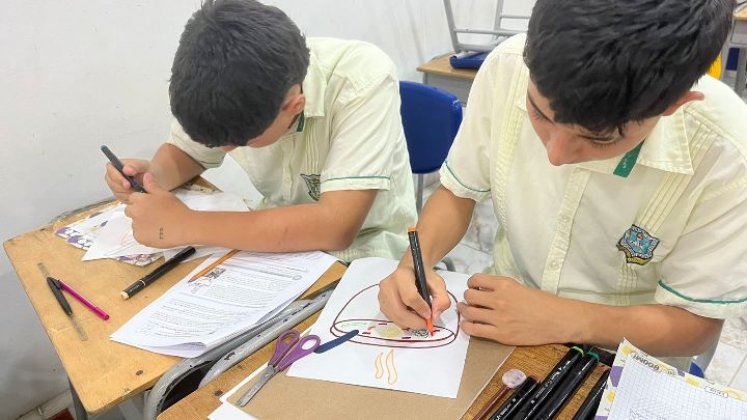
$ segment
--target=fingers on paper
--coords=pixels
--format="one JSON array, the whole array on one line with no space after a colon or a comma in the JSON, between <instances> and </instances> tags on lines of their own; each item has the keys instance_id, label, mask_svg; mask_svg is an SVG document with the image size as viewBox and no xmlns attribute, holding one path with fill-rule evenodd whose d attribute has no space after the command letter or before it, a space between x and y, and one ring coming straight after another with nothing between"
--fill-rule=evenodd
<instances>
[{"instance_id":1,"label":"fingers on paper","mask_svg":"<svg viewBox=\"0 0 747 420\"><path fill-rule=\"evenodd\" d=\"M380 283L378 298L381 310L387 318L399 326L407 328L422 328L426 326L423 317L412 311L408 307L412 308L409 302L413 302L413 306L421 303L425 308L425 312L430 315L430 311L426 303L418 294L413 282L411 293L408 287L401 285L399 289L395 283L390 277ZM411 296L414 292L414 298Z\"/></svg>"},{"instance_id":2,"label":"fingers on paper","mask_svg":"<svg viewBox=\"0 0 747 420\"><path fill-rule=\"evenodd\" d=\"M408 307L418 314L422 318L429 318L431 315L431 309L427 303L420 294L413 283L410 287L405 286L400 289L400 297L402 302Z\"/></svg>"},{"instance_id":3,"label":"fingers on paper","mask_svg":"<svg viewBox=\"0 0 747 420\"><path fill-rule=\"evenodd\" d=\"M496 282L497 278L495 276L491 276L483 274L475 274L469 278L467 284L469 288L473 289L490 290L494 290L496 286Z\"/></svg>"},{"instance_id":4,"label":"fingers on paper","mask_svg":"<svg viewBox=\"0 0 747 420\"><path fill-rule=\"evenodd\" d=\"M486 308L495 309L496 303L492 298L492 291L485 290L479 289L467 289L464 293L464 300L467 304L471 306L482 307Z\"/></svg>"},{"instance_id":5,"label":"fingers on paper","mask_svg":"<svg viewBox=\"0 0 747 420\"><path fill-rule=\"evenodd\" d=\"M492 339L497 339L497 333L496 326L491 323L491 319L494 314L492 310L468 305L462 302L458 303L457 308L462 317L460 324L460 328L468 335L478 337Z\"/></svg>"},{"instance_id":6,"label":"fingers on paper","mask_svg":"<svg viewBox=\"0 0 747 420\"><path fill-rule=\"evenodd\" d=\"M463 320L460 324L460 327L462 331L471 336L491 339L495 339L496 332L496 328L493 326L488 324L484 324L467 320Z\"/></svg>"},{"instance_id":7,"label":"fingers on paper","mask_svg":"<svg viewBox=\"0 0 747 420\"><path fill-rule=\"evenodd\" d=\"M457 307L459 312L465 320L472 322L476 322L484 324L490 324L494 315L494 311L490 309L468 305L462 302L460 302Z\"/></svg>"},{"instance_id":8,"label":"fingers on paper","mask_svg":"<svg viewBox=\"0 0 747 420\"><path fill-rule=\"evenodd\" d=\"M437 319L440 315L450 307L451 301L445 287L444 286L443 290L439 290L434 292L432 290L431 300L433 316L433 319Z\"/></svg>"}]
</instances>

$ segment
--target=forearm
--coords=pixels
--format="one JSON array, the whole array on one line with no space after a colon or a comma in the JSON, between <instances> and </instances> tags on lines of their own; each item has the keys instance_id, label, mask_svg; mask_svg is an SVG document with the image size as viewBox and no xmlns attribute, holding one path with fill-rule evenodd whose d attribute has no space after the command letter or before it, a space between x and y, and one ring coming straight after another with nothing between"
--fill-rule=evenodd
<instances>
[{"instance_id":1,"label":"forearm","mask_svg":"<svg viewBox=\"0 0 747 420\"><path fill-rule=\"evenodd\" d=\"M346 248L332 223L325 217L320 217L317 204L304 204L287 207L247 212L195 212L190 226L186 242L260 252L293 252L315 250L334 251Z\"/></svg>"},{"instance_id":2,"label":"forearm","mask_svg":"<svg viewBox=\"0 0 747 420\"><path fill-rule=\"evenodd\" d=\"M175 146L166 143L161 145L152 159L150 165L150 169L160 186L167 190L171 190L183 184L201 173L206 169L194 160L187 154Z\"/></svg>"},{"instance_id":3,"label":"forearm","mask_svg":"<svg viewBox=\"0 0 747 420\"><path fill-rule=\"evenodd\" d=\"M428 200L421 213L417 225L418 236L425 266L433 266L459 243L469 226L475 205L474 200L457 197L447 189L443 187L439 187ZM412 265L411 254L408 250L403 257L401 264Z\"/></svg>"},{"instance_id":4,"label":"forearm","mask_svg":"<svg viewBox=\"0 0 747 420\"><path fill-rule=\"evenodd\" d=\"M723 321L699 316L677 307L653 304L626 307L594 304L576 301L571 301L571 305L575 306L579 321L568 341L572 341L595 345L610 349L615 349L624 337L652 355L666 357L693 356L704 352L718 340Z\"/></svg>"},{"instance_id":5,"label":"forearm","mask_svg":"<svg viewBox=\"0 0 747 420\"><path fill-rule=\"evenodd\" d=\"M261 252L291 252L315 250L330 251L338 251L348 248L356 237L376 196L376 191L343 191L323 194L320 202L311 204L302 204L285 207L248 212L192 212L185 231L185 243L223 246L231 248Z\"/></svg>"}]
</instances>

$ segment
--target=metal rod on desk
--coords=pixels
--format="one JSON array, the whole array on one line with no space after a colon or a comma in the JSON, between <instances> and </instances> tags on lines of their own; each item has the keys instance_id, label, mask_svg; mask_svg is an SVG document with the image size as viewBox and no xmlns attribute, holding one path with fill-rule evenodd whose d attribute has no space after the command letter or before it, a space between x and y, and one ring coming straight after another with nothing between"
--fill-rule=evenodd
<instances>
[{"instance_id":1,"label":"metal rod on desk","mask_svg":"<svg viewBox=\"0 0 747 420\"><path fill-rule=\"evenodd\" d=\"M235 349L218 361L213 366L206 374L200 383L198 388L207 384L213 380L225 371L237 364L276 338L290 327L296 325L324 307L333 291L330 290L321 294L316 298L307 302L307 303L300 311L280 320L255 336L255 337Z\"/></svg>"},{"instance_id":2,"label":"metal rod on desk","mask_svg":"<svg viewBox=\"0 0 747 420\"><path fill-rule=\"evenodd\" d=\"M164 404L174 390L184 380L200 369L204 369L213 364L206 374L202 377L198 389L213 380L224 371L233 366L275 338L290 326L294 326L307 318L325 305L339 281L339 279L314 293L305 299L293 302L281 312L235 337L197 357L184 360L176 365L163 375L153 387L145 402L143 413L143 418L147 420L154 420L161 412Z\"/></svg>"},{"instance_id":3,"label":"metal rod on desk","mask_svg":"<svg viewBox=\"0 0 747 420\"><path fill-rule=\"evenodd\" d=\"M277 322L277 317L283 317L296 312L305 304L300 301L292 303L277 315L255 326L220 345L196 357L185 359L175 365L164 374L152 388L144 403L143 414L143 419L154 420L161 411L166 400L171 396L173 391L189 376L224 356L236 347L251 339Z\"/></svg>"}]
</instances>

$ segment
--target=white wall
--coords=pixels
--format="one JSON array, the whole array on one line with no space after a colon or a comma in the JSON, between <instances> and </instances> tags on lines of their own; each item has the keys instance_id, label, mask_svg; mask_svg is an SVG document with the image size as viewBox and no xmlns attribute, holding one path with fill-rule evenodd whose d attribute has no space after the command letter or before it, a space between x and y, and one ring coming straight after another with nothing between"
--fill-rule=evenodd
<instances>
[{"instance_id":1,"label":"white wall","mask_svg":"<svg viewBox=\"0 0 747 420\"><path fill-rule=\"evenodd\" d=\"M119 1L63 1L26 0L4 3L0 18L0 140L0 179L4 199L0 202L0 237L3 241L48 222L60 214L110 196L102 180L105 159L97 148L106 142L119 156L150 156L168 133L169 113L167 87L171 62L184 23L199 4L199 0ZM285 10L308 36L328 36L363 39L381 46L397 63L402 79L421 80L414 67L430 58L451 50L442 4L436 0L277 0L268 2ZM14 418L67 388L64 372L5 254L0 255L0 319L4 320L0 335L0 419ZM458 26L489 27L495 2L488 0L453 0ZM508 13L528 13L534 1L507 0Z\"/></svg>"}]
</instances>

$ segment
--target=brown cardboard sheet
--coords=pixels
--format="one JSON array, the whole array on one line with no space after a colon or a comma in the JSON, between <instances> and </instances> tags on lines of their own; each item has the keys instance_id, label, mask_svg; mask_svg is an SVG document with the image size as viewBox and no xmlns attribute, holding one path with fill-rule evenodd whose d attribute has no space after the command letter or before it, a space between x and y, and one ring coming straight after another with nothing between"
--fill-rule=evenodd
<instances>
[{"instance_id":1,"label":"brown cardboard sheet","mask_svg":"<svg viewBox=\"0 0 747 420\"><path fill-rule=\"evenodd\" d=\"M469 345L463 374L457 398L452 399L405 392L364 387L323 381L289 377L283 371L271 379L263 388L242 410L260 419L294 418L311 419L368 419L401 418L458 419L468 410L472 403L513 350L513 347L501 345L494 342L472 338ZM251 380L227 399L229 403L234 404L244 392L252 386L255 380ZM422 373L422 381L428 381L428 371Z\"/></svg>"}]
</instances>

